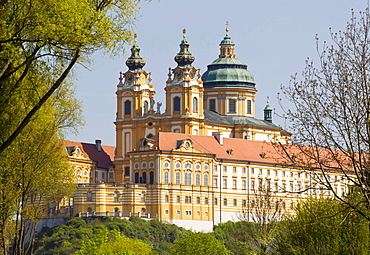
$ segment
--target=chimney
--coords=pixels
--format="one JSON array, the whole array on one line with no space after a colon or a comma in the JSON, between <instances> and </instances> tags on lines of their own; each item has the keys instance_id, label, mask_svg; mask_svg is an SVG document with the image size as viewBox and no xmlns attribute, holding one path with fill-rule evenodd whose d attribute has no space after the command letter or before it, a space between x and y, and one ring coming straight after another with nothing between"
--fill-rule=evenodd
<instances>
[{"instance_id":1,"label":"chimney","mask_svg":"<svg viewBox=\"0 0 370 255\"><path fill-rule=\"evenodd\" d=\"M102 149L101 144L101 140L95 140L95 144L98 151L101 152Z\"/></svg>"},{"instance_id":2,"label":"chimney","mask_svg":"<svg viewBox=\"0 0 370 255\"><path fill-rule=\"evenodd\" d=\"M221 132L212 132L212 136L214 136L221 146L222 144L223 146L223 133Z\"/></svg>"}]
</instances>

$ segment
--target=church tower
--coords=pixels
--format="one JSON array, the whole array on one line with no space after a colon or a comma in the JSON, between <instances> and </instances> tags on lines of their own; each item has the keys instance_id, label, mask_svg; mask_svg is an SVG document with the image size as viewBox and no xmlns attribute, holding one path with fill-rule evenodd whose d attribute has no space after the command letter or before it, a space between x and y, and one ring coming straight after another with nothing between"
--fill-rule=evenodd
<instances>
[{"instance_id":1,"label":"church tower","mask_svg":"<svg viewBox=\"0 0 370 255\"><path fill-rule=\"evenodd\" d=\"M247 66L238 59L236 57L234 52L235 48L235 44L229 35L229 30L227 26L226 31L226 35L220 43L220 57L207 66L207 71L203 74L202 79L204 86L204 99L205 109L213 111L225 116L240 116L255 117L255 95L257 91L255 87L256 84L252 75L248 70Z\"/></svg>"},{"instance_id":2,"label":"church tower","mask_svg":"<svg viewBox=\"0 0 370 255\"><path fill-rule=\"evenodd\" d=\"M129 179L129 161L127 157L127 153L133 150L134 145L139 132L135 132L135 128L133 120L143 118L155 114L154 109L154 97L155 93L153 84L150 84L151 80L151 74L146 72L142 69L146 63L140 55L140 48L136 44L136 36L135 34L134 44L131 49L131 56L127 59L126 64L129 70L120 74L119 82L116 93L117 97L117 113L115 125L116 125L116 143L117 147L115 156L116 174L120 172L123 176L127 176ZM123 182L124 177L122 180L118 179L118 181Z\"/></svg>"},{"instance_id":3,"label":"church tower","mask_svg":"<svg viewBox=\"0 0 370 255\"><path fill-rule=\"evenodd\" d=\"M180 119L181 123L178 125L173 124L171 132L185 133L190 134L195 134L197 135L202 133L199 120L204 119L203 108L203 85L200 79L200 69L191 66L195 59L189 50L189 44L186 38L186 31L184 28L183 33L183 39L180 44L180 52L175 57L175 61L178 65L173 69L169 68L168 80L166 82L165 92L166 94L166 115L174 119Z\"/></svg>"}]
</instances>

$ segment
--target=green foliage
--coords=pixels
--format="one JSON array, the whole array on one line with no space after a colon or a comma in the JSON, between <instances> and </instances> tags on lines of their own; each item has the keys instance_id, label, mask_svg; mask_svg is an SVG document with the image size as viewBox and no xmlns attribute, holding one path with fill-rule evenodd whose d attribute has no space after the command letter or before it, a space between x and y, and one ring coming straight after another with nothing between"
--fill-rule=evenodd
<instances>
[{"instance_id":1,"label":"green foliage","mask_svg":"<svg viewBox=\"0 0 370 255\"><path fill-rule=\"evenodd\" d=\"M195 254L193 255L216 254L220 255L225 254L233 254L229 251L228 251L224 245L212 235L207 233L202 233L192 233L185 237L176 240L171 250L170 249L171 254L182 255Z\"/></svg>"},{"instance_id":2,"label":"green foliage","mask_svg":"<svg viewBox=\"0 0 370 255\"><path fill-rule=\"evenodd\" d=\"M103 230L99 235L95 236L93 240L83 241L80 249L74 254L79 255L87 255L91 254L100 255L108 255L112 254L119 255L138 255L157 254L152 251L149 245L141 241L134 239L126 238L123 234L116 230L111 231Z\"/></svg>"},{"instance_id":3,"label":"green foliage","mask_svg":"<svg viewBox=\"0 0 370 255\"><path fill-rule=\"evenodd\" d=\"M36 242L36 254L71 254L79 250L86 251L91 248L101 249L98 247L127 247L133 242L129 240L140 240L154 250L162 254L169 254L169 250L175 240L191 232L170 224L155 219L151 221L146 221L136 217L132 217L128 220L124 219L103 217L101 220L97 218L87 223L82 218L73 218L64 225L59 226L52 229L46 229L38 235ZM118 242L110 242L103 246L107 242L107 237L111 238L111 233L121 233ZM123 237L127 237L124 243L120 243ZM101 238L94 239L97 235Z\"/></svg>"},{"instance_id":4,"label":"green foliage","mask_svg":"<svg viewBox=\"0 0 370 255\"><path fill-rule=\"evenodd\" d=\"M368 254L370 247L369 222L355 211L350 209L338 201L331 199L320 199L312 198L296 206L296 216L287 218L286 220L280 223L279 229L279 233L276 238L277 242L277 250L284 254L354 254Z\"/></svg>"},{"instance_id":5,"label":"green foliage","mask_svg":"<svg viewBox=\"0 0 370 255\"><path fill-rule=\"evenodd\" d=\"M6 253L11 243L15 254L30 252L23 248L26 234L25 221L34 224L45 212L45 204L58 203L63 196L73 192L70 170L61 149L60 139L66 131L76 131L81 122L80 116L81 112L80 104L74 97L74 89L69 75L76 63L88 63L90 55L96 51L103 49L115 54L122 51L124 45L132 36L132 27L139 0L118 0L114 1L98 0L8 0L0 2L0 156L0 252ZM75 246L73 241L65 241L65 247Z\"/></svg>"},{"instance_id":6,"label":"green foliage","mask_svg":"<svg viewBox=\"0 0 370 255\"><path fill-rule=\"evenodd\" d=\"M251 253L254 249L253 245L254 236L255 238L257 232L256 229L256 224L254 223L244 221L234 222L229 221L225 223L221 223L214 227L213 235L219 240L224 243L228 250L229 250L234 254L238 254L242 255Z\"/></svg>"}]
</instances>

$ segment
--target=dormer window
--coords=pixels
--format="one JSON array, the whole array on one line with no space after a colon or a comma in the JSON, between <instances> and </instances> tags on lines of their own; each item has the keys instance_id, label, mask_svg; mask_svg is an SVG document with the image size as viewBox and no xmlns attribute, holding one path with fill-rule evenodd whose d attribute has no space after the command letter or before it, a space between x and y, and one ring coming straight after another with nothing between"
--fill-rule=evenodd
<instances>
[{"instance_id":1,"label":"dormer window","mask_svg":"<svg viewBox=\"0 0 370 255\"><path fill-rule=\"evenodd\" d=\"M233 150L231 149L227 149L226 152L228 155L233 155Z\"/></svg>"}]
</instances>

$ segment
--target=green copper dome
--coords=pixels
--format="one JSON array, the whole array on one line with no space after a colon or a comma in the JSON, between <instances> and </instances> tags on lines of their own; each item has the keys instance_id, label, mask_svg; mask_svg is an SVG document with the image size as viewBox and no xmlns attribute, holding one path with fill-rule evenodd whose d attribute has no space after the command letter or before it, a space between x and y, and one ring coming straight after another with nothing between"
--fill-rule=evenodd
<instances>
[{"instance_id":1,"label":"green copper dome","mask_svg":"<svg viewBox=\"0 0 370 255\"><path fill-rule=\"evenodd\" d=\"M221 41L220 45L225 44L235 45L234 44L234 42L232 41L230 36L226 35L222 41Z\"/></svg>"},{"instance_id":2,"label":"green copper dome","mask_svg":"<svg viewBox=\"0 0 370 255\"><path fill-rule=\"evenodd\" d=\"M214 61L209 65L207 67L208 69L202 76L203 85L205 89L218 88L238 88L255 89L255 83L253 75L247 70L247 65L243 64L239 59L235 58L219 58Z\"/></svg>"}]
</instances>

